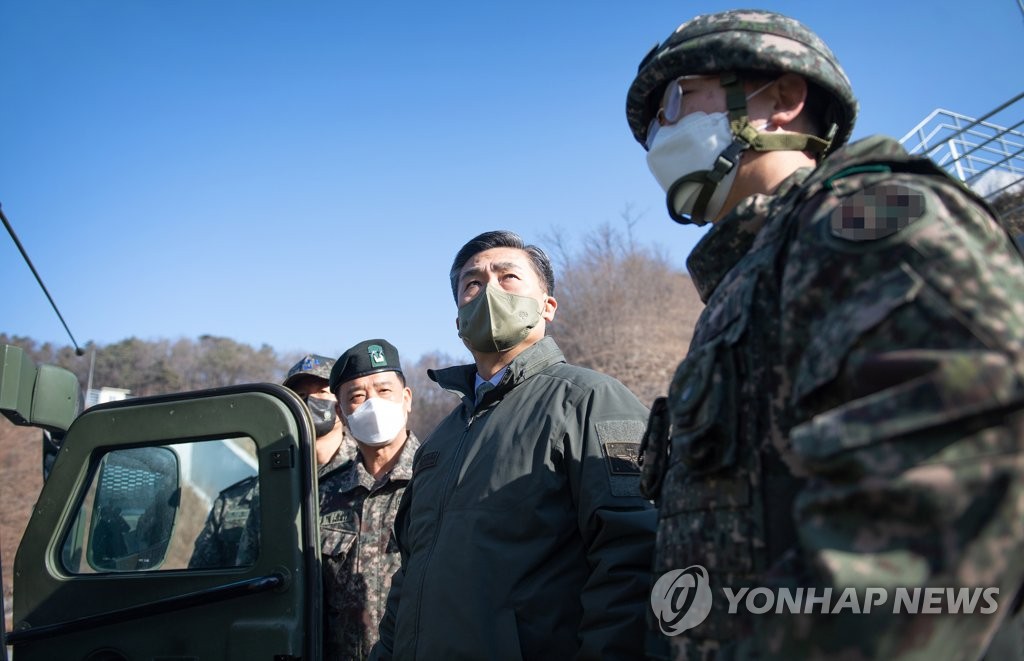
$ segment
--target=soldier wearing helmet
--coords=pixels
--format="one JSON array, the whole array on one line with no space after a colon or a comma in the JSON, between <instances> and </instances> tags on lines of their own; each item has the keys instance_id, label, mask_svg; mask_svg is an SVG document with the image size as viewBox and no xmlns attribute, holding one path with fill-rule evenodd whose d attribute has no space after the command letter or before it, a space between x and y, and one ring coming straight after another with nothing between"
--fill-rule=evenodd
<instances>
[{"instance_id":1,"label":"soldier wearing helmet","mask_svg":"<svg viewBox=\"0 0 1024 661\"><path fill-rule=\"evenodd\" d=\"M926 159L911 157L889 138L873 137L849 144L858 107L849 82L832 51L803 24L774 12L739 9L688 20L643 59L627 96L627 120L666 196L670 217L681 223L714 224L688 257L688 270L706 306L666 397L655 401L643 445L643 488L660 506L653 611L677 658L978 658L998 627L1012 615L1014 598L1024 580L1024 475L1024 299L1024 261L985 203ZM967 613L950 600L983 588L997 590L995 614ZM930 589L942 596L926 610L896 606L900 589L909 595ZM740 598L759 587L757 600ZM865 590L877 601L866 608Z\"/></svg>"}]
</instances>

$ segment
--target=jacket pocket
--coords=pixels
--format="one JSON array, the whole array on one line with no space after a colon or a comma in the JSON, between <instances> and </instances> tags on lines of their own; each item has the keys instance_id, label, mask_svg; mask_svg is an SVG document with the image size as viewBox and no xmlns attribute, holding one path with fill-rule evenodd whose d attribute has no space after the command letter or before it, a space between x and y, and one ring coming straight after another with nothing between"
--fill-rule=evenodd
<instances>
[{"instance_id":1,"label":"jacket pocket","mask_svg":"<svg viewBox=\"0 0 1024 661\"><path fill-rule=\"evenodd\" d=\"M750 479L737 461L738 427L735 394L738 387L734 352L724 340L715 340L692 353L677 371L670 391L673 425L669 466L665 476L664 497L660 505L661 514L659 564L663 570L678 568L697 563L717 572L749 572L753 567L753 557L749 541L752 533Z\"/></svg>"},{"instance_id":2,"label":"jacket pocket","mask_svg":"<svg viewBox=\"0 0 1024 661\"><path fill-rule=\"evenodd\" d=\"M737 426L735 363L732 350L721 340L716 340L699 348L680 365L673 379L669 395L672 418L671 455L670 464L681 463L690 475L699 476L716 473L736 464Z\"/></svg>"},{"instance_id":3,"label":"jacket pocket","mask_svg":"<svg viewBox=\"0 0 1024 661\"><path fill-rule=\"evenodd\" d=\"M862 336L883 322L896 310L917 298L924 284L923 279L907 266L889 272L865 283L848 299L828 314L813 324L809 336L813 339L802 354L794 381L792 399L796 405L820 387L835 379L852 348Z\"/></svg>"},{"instance_id":4,"label":"jacket pocket","mask_svg":"<svg viewBox=\"0 0 1024 661\"><path fill-rule=\"evenodd\" d=\"M498 611L496 621L496 634L491 654L492 659L504 661L519 661L523 658L516 615L514 609L509 608Z\"/></svg>"},{"instance_id":5,"label":"jacket pocket","mask_svg":"<svg viewBox=\"0 0 1024 661\"><path fill-rule=\"evenodd\" d=\"M972 429L981 426L1001 424L1001 418L1021 403L1021 388L1012 365L1006 355L984 351L901 350L878 354L872 361L890 373L904 372L914 374L913 378L825 411L792 429L789 435L797 458L808 470L821 474L844 474L852 478L898 472L907 466L922 463L942 463L947 453L958 461L1016 451L1016 447L994 438L946 446L960 435L973 439Z\"/></svg>"},{"instance_id":6,"label":"jacket pocket","mask_svg":"<svg viewBox=\"0 0 1024 661\"><path fill-rule=\"evenodd\" d=\"M320 516L321 544L322 554L329 557L338 558L347 554L352 547L358 536L358 522L355 512L348 510L341 510Z\"/></svg>"},{"instance_id":7,"label":"jacket pocket","mask_svg":"<svg viewBox=\"0 0 1024 661\"><path fill-rule=\"evenodd\" d=\"M657 568L660 572L700 563L712 572L747 573L754 569L754 557L751 540L756 538L759 524L754 517L749 469L741 458L738 404L740 347L736 344L746 331L750 293L754 282L751 278L726 297L713 310L704 334L712 339L692 350L674 374L669 396L672 422L671 450L659 505L660 517ZM718 628L716 624L705 623L705 627Z\"/></svg>"},{"instance_id":8,"label":"jacket pocket","mask_svg":"<svg viewBox=\"0 0 1024 661\"><path fill-rule=\"evenodd\" d=\"M980 416L991 415L998 419L1001 409L1015 402L1020 395L1021 383L1007 353L985 349L979 335L911 266L905 265L871 280L817 323L794 381L792 403L797 410L803 409L804 419L788 432L792 450L803 472L855 478L867 474L880 475L906 465L940 462L942 448L957 436L956 425L979 425ZM946 342L950 348L901 347L899 340L880 342L873 338L881 332L878 326L901 315L903 321L890 323L914 328L934 319L948 320L940 330L963 340ZM832 391L853 396L836 402L826 398ZM982 456L992 450L980 448ZM861 355L851 363L855 351Z\"/></svg>"}]
</instances>

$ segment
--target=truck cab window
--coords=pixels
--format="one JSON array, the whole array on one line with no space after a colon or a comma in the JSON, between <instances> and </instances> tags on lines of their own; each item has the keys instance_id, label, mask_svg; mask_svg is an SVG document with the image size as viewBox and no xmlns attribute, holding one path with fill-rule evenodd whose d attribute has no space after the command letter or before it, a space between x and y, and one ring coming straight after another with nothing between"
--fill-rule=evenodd
<instances>
[{"instance_id":1,"label":"truck cab window","mask_svg":"<svg viewBox=\"0 0 1024 661\"><path fill-rule=\"evenodd\" d=\"M166 445L113 450L102 457L62 545L62 564L68 573L79 574L235 567L251 563L239 559L239 545L248 526L246 542L255 548L259 534L256 444L248 437L184 442Z\"/></svg>"}]
</instances>

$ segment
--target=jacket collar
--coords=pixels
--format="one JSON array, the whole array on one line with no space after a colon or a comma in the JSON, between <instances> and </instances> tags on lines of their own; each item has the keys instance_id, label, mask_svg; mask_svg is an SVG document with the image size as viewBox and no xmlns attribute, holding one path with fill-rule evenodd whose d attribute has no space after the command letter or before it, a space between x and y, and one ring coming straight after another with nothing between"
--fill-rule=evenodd
<instances>
[{"instance_id":1,"label":"jacket collar","mask_svg":"<svg viewBox=\"0 0 1024 661\"><path fill-rule=\"evenodd\" d=\"M702 301L706 304L713 292L724 277L752 247L761 229L768 219L776 217L772 212L778 201L784 198L810 175L812 169L804 168L798 170L785 179L771 195L756 195L746 198L727 216L717 223L712 228L696 245L687 260L687 269Z\"/></svg>"},{"instance_id":2,"label":"jacket collar","mask_svg":"<svg viewBox=\"0 0 1024 661\"><path fill-rule=\"evenodd\" d=\"M510 390L551 365L565 362L564 356L553 339L546 336L514 358L508 367L504 376L495 389L484 396L481 407L485 407L500 399ZM473 387L477 370L475 364L470 364L435 370L428 370L428 376L443 388L459 395L462 399L464 404L473 410L475 393Z\"/></svg>"},{"instance_id":3,"label":"jacket collar","mask_svg":"<svg viewBox=\"0 0 1024 661\"><path fill-rule=\"evenodd\" d=\"M728 272L753 246L760 230L766 223L785 219L796 206L816 193L846 172L855 173L854 167L872 163L888 166L892 163L902 163L907 170L934 172L928 159L909 156L902 146L893 139L882 136L871 137L845 145L828 156L815 168L800 168L782 181L771 195L755 195L741 202L732 213L715 225L698 243L687 260L687 268L703 302L707 302L714 290Z\"/></svg>"}]
</instances>

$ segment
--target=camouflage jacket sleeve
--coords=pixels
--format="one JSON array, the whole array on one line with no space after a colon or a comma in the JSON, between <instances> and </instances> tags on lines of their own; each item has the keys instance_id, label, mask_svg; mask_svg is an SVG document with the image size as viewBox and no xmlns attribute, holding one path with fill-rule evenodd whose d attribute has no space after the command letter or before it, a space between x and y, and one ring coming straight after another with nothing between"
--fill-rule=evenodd
<instances>
[{"instance_id":1,"label":"camouflage jacket sleeve","mask_svg":"<svg viewBox=\"0 0 1024 661\"><path fill-rule=\"evenodd\" d=\"M782 283L782 324L779 335L785 382L775 406L782 455L795 473L809 477L794 506L798 545L770 574L782 584L888 590L890 607L866 613L760 618L761 640L773 657L812 658L845 654L844 658L975 658L981 651L1024 579L1024 487L1022 382L1024 378L1024 269L1019 254L984 206L953 182L937 177L861 170L833 180L801 210ZM891 603L896 589L999 588L997 615L938 614L923 616L892 613Z\"/></svg>"},{"instance_id":2,"label":"camouflage jacket sleeve","mask_svg":"<svg viewBox=\"0 0 1024 661\"><path fill-rule=\"evenodd\" d=\"M224 496L220 495L215 501L207 517L204 527L194 543L194 549L188 564L188 568L199 568L224 566L225 556L224 544L220 537L223 524L224 511L227 504Z\"/></svg>"},{"instance_id":3,"label":"camouflage jacket sleeve","mask_svg":"<svg viewBox=\"0 0 1024 661\"><path fill-rule=\"evenodd\" d=\"M255 563L259 553L260 526L261 527L259 512L259 497L257 492L253 500L253 506L247 517L243 526L235 556L232 560L232 564L238 566L249 566Z\"/></svg>"}]
</instances>

